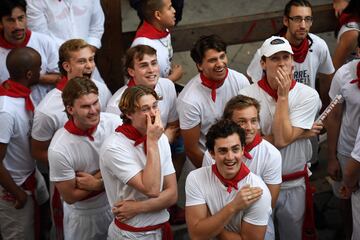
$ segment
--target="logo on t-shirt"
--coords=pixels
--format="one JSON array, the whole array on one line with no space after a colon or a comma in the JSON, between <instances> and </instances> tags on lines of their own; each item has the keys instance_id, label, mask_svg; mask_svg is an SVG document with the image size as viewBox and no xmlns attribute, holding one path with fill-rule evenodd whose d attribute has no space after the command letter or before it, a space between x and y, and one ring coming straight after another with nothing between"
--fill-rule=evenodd
<instances>
[{"instance_id":1,"label":"logo on t-shirt","mask_svg":"<svg viewBox=\"0 0 360 240\"><path fill-rule=\"evenodd\" d=\"M310 75L308 74L308 70L301 70L299 71L295 71L294 74L294 78L297 82L305 84L309 86L310 86Z\"/></svg>"}]
</instances>

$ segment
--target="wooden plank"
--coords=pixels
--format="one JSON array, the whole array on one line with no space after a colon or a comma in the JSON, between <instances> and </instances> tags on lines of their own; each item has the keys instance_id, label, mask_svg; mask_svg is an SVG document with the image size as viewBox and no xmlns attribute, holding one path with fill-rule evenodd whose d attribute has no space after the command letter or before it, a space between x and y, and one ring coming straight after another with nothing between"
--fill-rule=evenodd
<instances>
[{"instance_id":1,"label":"wooden plank","mask_svg":"<svg viewBox=\"0 0 360 240\"><path fill-rule=\"evenodd\" d=\"M226 18L226 19L186 25L176 27L172 33L172 41L174 51L185 51L190 49L195 41L202 35L216 34L220 36L230 45L264 40L273 34L279 31L282 26L283 13L281 10L276 12L272 12L246 16ZM334 15L333 8L331 4L314 6L313 9L314 22L310 32L316 33L332 31L336 28L336 19ZM130 45L134 37L135 32L127 32L123 34L124 48L128 48Z\"/></svg>"},{"instance_id":2,"label":"wooden plank","mask_svg":"<svg viewBox=\"0 0 360 240\"><path fill-rule=\"evenodd\" d=\"M109 88L113 93L117 90L124 85L123 67L122 60L124 53L122 34L121 4L121 0L101 0L102 7L105 15L105 31L102 38L102 45L101 49L97 53L97 65L104 80Z\"/></svg>"}]
</instances>

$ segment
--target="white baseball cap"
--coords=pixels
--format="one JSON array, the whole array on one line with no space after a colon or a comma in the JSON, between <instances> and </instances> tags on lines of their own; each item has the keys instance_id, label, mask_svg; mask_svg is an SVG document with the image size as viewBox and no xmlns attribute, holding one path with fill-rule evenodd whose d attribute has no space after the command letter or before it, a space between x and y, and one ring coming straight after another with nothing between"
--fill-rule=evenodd
<instances>
[{"instance_id":1,"label":"white baseball cap","mask_svg":"<svg viewBox=\"0 0 360 240\"><path fill-rule=\"evenodd\" d=\"M288 41L288 40L282 37L276 36L271 36L271 37L265 40L260 49L261 56L269 57L276 53L283 51L293 54L293 52L291 46Z\"/></svg>"}]
</instances>

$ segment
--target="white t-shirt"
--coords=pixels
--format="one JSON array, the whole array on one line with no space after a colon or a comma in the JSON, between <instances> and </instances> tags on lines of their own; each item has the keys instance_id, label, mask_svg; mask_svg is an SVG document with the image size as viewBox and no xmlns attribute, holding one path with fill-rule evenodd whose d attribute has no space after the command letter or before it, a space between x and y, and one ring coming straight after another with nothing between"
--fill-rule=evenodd
<instances>
[{"instance_id":1,"label":"white t-shirt","mask_svg":"<svg viewBox=\"0 0 360 240\"><path fill-rule=\"evenodd\" d=\"M169 34L165 37L160 39L150 39L145 37L141 37L135 38L131 45L131 47L133 47L139 45L146 45L151 47L155 49L156 51L158 63L160 67L160 76L166 78L169 76L171 68L171 63L173 55L173 51L171 43L171 34Z\"/></svg>"},{"instance_id":2,"label":"white t-shirt","mask_svg":"<svg viewBox=\"0 0 360 240\"><path fill-rule=\"evenodd\" d=\"M360 59L357 59L345 64L340 68L338 69L333 78L329 92L330 99L333 99L337 94L341 94L344 98L343 109L341 124L338 140L337 149L338 152L343 155L349 157L352 150L354 146L355 141L357 132L360 125L360 90L357 84L352 84L349 82L357 78L356 69L357 69L357 65L360 61Z\"/></svg>"},{"instance_id":3,"label":"white t-shirt","mask_svg":"<svg viewBox=\"0 0 360 240\"><path fill-rule=\"evenodd\" d=\"M117 201L126 200L136 200L140 201L148 199L148 197L127 184L128 181L137 174L144 169L146 162L146 156L144 152L144 143L134 146L134 141L129 139L124 135L122 133L114 132L103 144L100 151L100 168L110 206L113 206ZM168 221L169 217L169 214L166 209L162 209L162 210L138 214L125 223L135 227L141 227L159 224ZM163 133L158 142L158 146L160 154L161 174L161 191L163 188L163 184L164 176L172 174L175 172L172 162L170 146L167 138Z\"/></svg>"},{"instance_id":4,"label":"white t-shirt","mask_svg":"<svg viewBox=\"0 0 360 240\"><path fill-rule=\"evenodd\" d=\"M41 74L59 72L58 67L58 61L59 59L58 54L58 50L53 42L51 38L41 33L32 32L28 43L26 46L34 49L40 54L41 58ZM54 86L42 84L38 84L33 86L31 95L34 101L34 104L37 105L41 100ZM11 49L7 49L0 47L0 83L8 79L9 77L9 73L6 67L6 58Z\"/></svg>"},{"instance_id":5,"label":"white t-shirt","mask_svg":"<svg viewBox=\"0 0 360 240\"><path fill-rule=\"evenodd\" d=\"M58 1L36 0L26 0L27 4L27 16L29 28L35 31L41 32L51 37L55 42L58 47L67 40L77 38L83 39L90 44L98 48L101 48L101 40L104 30L104 14L99 0L68 0Z\"/></svg>"},{"instance_id":6,"label":"white t-shirt","mask_svg":"<svg viewBox=\"0 0 360 240\"><path fill-rule=\"evenodd\" d=\"M186 206L192 206L206 204L212 216L218 212L234 199L236 195L244 185L249 184L253 187L260 187L263 191L262 197L248 208L242 211L239 211L230 221L225 227L228 231L239 232L241 227L241 222L242 220L250 224L263 226L268 224L269 217L271 213L271 196L269 190L260 178L251 172L243 179L238 184L238 190L232 189L231 193L227 193L227 189L212 171L211 166L195 169L188 175L185 186L186 194Z\"/></svg>"},{"instance_id":7,"label":"white t-shirt","mask_svg":"<svg viewBox=\"0 0 360 240\"><path fill-rule=\"evenodd\" d=\"M243 161L250 171L255 174L262 178L263 181L267 184L280 184L282 181L282 175L281 166L282 162L281 159L281 155L278 149L276 148L270 143L264 139L263 139L260 144L253 148L249 153L254 158L250 159L243 157ZM204 167L213 165L215 162L208 150L207 150L204 155L202 166Z\"/></svg>"},{"instance_id":8,"label":"white t-shirt","mask_svg":"<svg viewBox=\"0 0 360 240\"><path fill-rule=\"evenodd\" d=\"M6 154L3 160L4 167L6 168L14 181L18 186L22 185L35 169L35 162L30 153L30 145L29 140L32 122L33 112L25 110L25 102L24 98L14 98L6 96L0 96L0 117L1 121L0 134L0 143L7 144Z\"/></svg>"},{"instance_id":9,"label":"white t-shirt","mask_svg":"<svg viewBox=\"0 0 360 240\"><path fill-rule=\"evenodd\" d=\"M69 133L65 128L62 128L57 131L52 139L48 152L50 180L54 182L59 182L74 179L77 171L86 172L92 174L96 173L100 169L99 164L99 154L100 148L105 139L112 134L118 125L122 122L116 115L109 113L100 113L100 121L95 132L93 133L94 141L90 141L87 136L80 136ZM82 210L100 208L107 204L106 194L103 193L83 201L79 201L68 206L71 208Z\"/></svg>"},{"instance_id":10,"label":"white t-shirt","mask_svg":"<svg viewBox=\"0 0 360 240\"><path fill-rule=\"evenodd\" d=\"M294 79L298 82L303 83L315 89L315 85L316 77L317 73L331 74L335 71L329 51L328 47L325 41L319 37L313 34L309 33L309 35L313 41L311 46L303 63L298 63L293 61L295 69L294 70ZM256 83L258 81L263 77L263 70L260 63L261 57L260 49L258 49L255 54L252 60L247 69L247 75L251 77L252 81Z\"/></svg>"},{"instance_id":11,"label":"white t-shirt","mask_svg":"<svg viewBox=\"0 0 360 240\"><path fill-rule=\"evenodd\" d=\"M57 130L64 126L64 125L68 119L66 114L61 95L63 92L56 88L49 92L36 108L34 118L34 122L31 134L32 138L38 141L47 141L51 139L56 131ZM95 80L94 82L98 88L99 94L99 98L101 109L103 112L108 101L111 97L111 93L105 84L101 83Z\"/></svg>"},{"instance_id":12,"label":"white t-shirt","mask_svg":"<svg viewBox=\"0 0 360 240\"><path fill-rule=\"evenodd\" d=\"M349 23L342 25L338 33L337 39L337 43L339 43L341 37L345 32L352 31L356 31L360 32L360 22L349 22ZM355 51L352 52L351 55L346 58L346 62L348 62L356 58L357 56L357 52L355 48Z\"/></svg>"},{"instance_id":13,"label":"white t-shirt","mask_svg":"<svg viewBox=\"0 0 360 240\"><path fill-rule=\"evenodd\" d=\"M190 129L200 124L201 129L199 143L200 148L204 153L206 149L205 144L205 136L209 129L216 121L216 120L221 118L226 103L233 97L237 95L241 89L249 85L248 79L242 74L228 68L228 75L222 86L216 89L216 101L214 102L211 97L211 89L205 86L201 83L200 74L197 75L189 81L179 95L177 101L177 109L179 116L180 128L185 130Z\"/></svg>"},{"instance_id":14,"label":"white t-shirt","mask_svg":"<svg viewBox=\"0 0 360 240\"><path fill-rule=\"evenodd\" d=\"M293 89L289 93L289 115L292 126L307 130L311 129L316 115L321 107L321 102L318 93L313 89L301 83L297 83ZM299 139L285 147L280 149L280 151L282 158L282 174L284 175L303 170L306 163L312 156L312 147L309 139ZM260 116L260 124L261 130L264 135L272 135L272 124L276 108L276 103L274 99L263 90L256 83L240 91L241 94L257 99L261 105ZM282 188L297 186L304 180L302 179L298 180L292 181L282 183Z\"/></svg>"},{"instance_id":15,"label":"white t-shirt","mask_svg":"<svg viewBox=\"0 0 360 240\"><path fill-rule=\"evenodd\" d=\"M167 123L177 121L178 119L178 115L176 109L176 100L177 96L174 84L168 79L164 78L159 78L158 82L155 87L156 93L163 98L159 102L159 106L161 117L162 122L165 127ZM114 94L109 101L106 108L106 112L110 112L118 115L122 114L118 106L123 93L129 86L125 85L118 90Z\"/></svg>"}]
</instances>

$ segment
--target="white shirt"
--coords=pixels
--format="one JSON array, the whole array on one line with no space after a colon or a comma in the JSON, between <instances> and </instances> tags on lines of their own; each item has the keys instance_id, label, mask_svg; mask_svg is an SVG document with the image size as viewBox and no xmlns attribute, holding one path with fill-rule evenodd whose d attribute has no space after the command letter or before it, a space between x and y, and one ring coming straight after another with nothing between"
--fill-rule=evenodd
<instances>
[{"instance_id":1,"label":"white shirt","mask_svg":"<svg viewBox=\"0 0 360 240\"><path fill-rule=\"evenodd\" d=\"M29 27L32 30L44 33L51 37L55 42L58 47L67 40L77 38L83 39L88 43L98 48L101 48L101 40L104 30L104 14L99 0L63 0L59 1L37 0L27 0L27 16Z\"/></svg>"},{"instance_id":2,"label":"white shirt","mask_svg":"<svg viewBox=\"0 0 360 240\"><path fill-rule=\"evenodd\" d=\"M94 137L94 141L90 141L87 136L80 136L72 134L64 128L59 129L54 136L49 147L48 152L50 175L50 180L54 182L59 182L74 179L77 171L86 172L92 174L96 173L100 169L99 164L99 151L101 146L105 139L113 133L118 125L123 122L115 115L110 113L100 113L100 121L95 131L92 135ZM106 194L103 193L86 200L77 202L68 206L75 209L84 210L98 208L102 207L107 204Z\"/></svg>"},{"instance_id":3,"label":"white shirt","mask_svg":"<svg viewBox=\"0 0 360 240\"><path fill-rule=\"evenodd\" d=\"M294 66L294 79L298 82L303 83L315 89L315 85L316 77L317 73L331 74L335 71L329 51L328 47L325 41L316 35L309 33L309 35L313 41L311 46L303 63L298 63L293 60ZM252 60L247 69L247 75L251 77L252 81L256 83L258 81L263 77L263 70L260 63L261 58L260 47L256 52Z\"/></svg>"},{"instance_id":4,"label":"white shirt","mask_svg":"<svg viewBox=\"0 0 360 240\"><path fill-rule=\"evenodd\" d=\"M295 87L290 91L288 99L289 103L289 114L291 126L307 130L311 129L316 115L321 107L321 102L318 93L313 89L301 83L296 83ZM284 175L303 170L306 163L312 156L312 147L309 139L299 139L290 144L285 147L280 149L280 151L282 158L282 174ZM260 124L261 130L264 135L272 135L272 124L276 108L276 103L274 99L263 90L256 83L240 91L241 94L257 99L261 105L260 116ZM304 181L302 179L294 181L283 182L281 187L284 188L296 186Z\"/></svg>"},{"instance_id":5,"label":"white shirt","mask_svg":"<svg viewBox=\"0 0 360 240\"><path fill-rule=\"evenodd\" d=\"M167 123L177 121L178 119L178 115L176 109L176 101L177 95L174 84L168 79L164 78L159 78L158 82L155 87L155 90L159 96L163 98L159 101L159 106L161 117L162 122L165 127ZM106 112L110 112L118 115L122 114L118 106L123 93L129 86L125 85L118 90L114 94L109 101L106 108Z\"/></svg>"},{"instance_id":6,"label":"white shirt","mask_svg":"<svg viewBox=\"0 0 360 240\"><path fill-rule=\"evenodd\" d=\"M56 131L57 130L64 126L64 125L68 119L66 114L61 95L63 93L59 89L55 88L48 93L45 97L35 109L34 122L31 134L32 138L38 141L47 141L51 139ZM104 111L107 103L111 96L110 92L106 85L101 83L97 81L94 81L95 85L98 87L101 110Z\"/></svg>"},{"instance_id":7,"label":"white shirt","mask_svg":"<svg viewBox=\"0 0 360 240\"><path fill-rule=\"evenodd\" d=\"M41 74L59 72L58 67L58 62L59 58L58 55L58 51L52 39L45 35L41 33L36 32L32 32L28 43L26 46L34 49L40 54L41 58ZM34 101L34 104L37 105L41 100L53 87L49 85L39 84L33 86L31 95ZM9 77L9 73L6 67L6 58L11 49L7 49L0 47L0 83L8 79Z\"/></svg>"},{"instance_id":8,"label":"white shirt","mask_svg":"<svg viewBox=\"0 0 360 240\"><path fill-rule=\"evenodd\" d=\"M264 139L262 139L261 143L256 146L249 152L253 159L248 159L244 157L242 159L245 164L251 172L257 175L267 184L280 184L282 181L282 173L281 169L282 161L281 154L277 148L276 148L270 143ZM207 149L204 155L202 166L210 166L215 163L215 161L211 156L211 155Z\"/></svg>"},{"instance_id":9,"label":"white shirt","mask_svg":"<svg viewBox=\"0 0 360 240\"><path fill-rule=\"evenodd\" d=\"M1 121L0 134L0 143L7 144L6 153L4 159L1 159L4 166L11 176L13 180L18 186L22 185L35 169L35 160L31 158L29 140L32 122L33 112L25 110L25 102L24 98L16 98L5 96L0 96L0 117Z\"/></svg>"},{"instance_id":10,"label":"white shirt","mask_svg":"<svg viewBox=\"0 0 360 240\"><path fill-rule=\"evenodd\" d=\"M139 45L146 45L151 47L155 49L159 66L160 66L160 76L166 78L169 76L171 68L171 62L173 55L173 51L171 43L171 34L169 34L165 37L160 39L150 39L145 37L141 37L135 38L131 45L131 47L133 47Z\"/></svg>"},{"instance_id":11,"label":"white shirt","mask_svg":"<svg viewBox=\"0 0 360 240\"><path fill-rule=\"evenodd\" d=\"M146 162L146 156L144 152L144 143L134 146L134 141L129 139L124 135L122 133L114 132L103 144L100 151L100 168L110 206L113 206L115 202L123 200L136 200L140 201L148 199L148 197L127 184L128 181L137 174L144 169ZM141 213L135 216L125 223L135 227L141 227L159 224L165 222L169 219L169 214L166 209L162 209L162 210L145 213ZM161 173L161 185L160 189L162 192L164 176L172 174L175 172L172 162L170 147L167 137L163 134L158 141L158 146L160 155Z\"/></svg>"},{"instance_id":12,"label":"white shirt","mask_svg":"<svg viewBox=\"0 0 360 240\"><path fill-rule=\"evenodd\" d=\"M338 69L333 78L329 92L330 99L333 99L337 94L341 94L344 99L342 117L340 130L338 138L337 151L341 154L349 157L352 150L354 146L355 141L357 132L360 125L360 90L358 87L357 83L353 84L349 82L357 78L357 72L356 74L357 65L360 61L360 59L357 59L345 64L340 68Z\"/></svg>"},{"instance_id":13,"label":"white shirt","mask_svg":"<svg viewBox=\"0 0 360 240\"><path fill-rule=\"evenodd\" d=\"M271 213L271 196L269 190L261 179L251 172L237 184L239 190L232 189L231 193L227 193L227 189L212 171L211 166L195 169L187 176L185 189L186 191L186 206L192 206L206 204L212 216L218 212L234 199L236 195L244 185L249 184L253 187L260 187L263 191L262 197L248 208L235 214L225 228L230 231L239 232L242 220L250 224L263 226L268 224L269 217Z\"/></svg>"}]
</instances>

